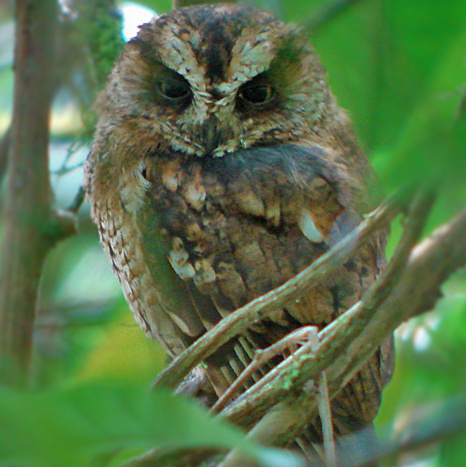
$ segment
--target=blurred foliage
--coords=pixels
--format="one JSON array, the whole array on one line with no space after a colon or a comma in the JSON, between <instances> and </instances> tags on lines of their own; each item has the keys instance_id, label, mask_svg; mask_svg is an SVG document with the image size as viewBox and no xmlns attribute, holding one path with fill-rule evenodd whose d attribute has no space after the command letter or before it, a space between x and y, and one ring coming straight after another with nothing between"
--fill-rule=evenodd
<instances>
[{"instance_id":1,"label":"blurred foliage","mask_svg":"<svg viewBox=\"0 0 466 467\"><path fill-rule=\"evenodd\" d=\"M64 9L60 18L57 41L57 88L62 89L67 89L78 104L82 125L77 139L82 144L90 144L97 119L94 109L94 103L98 94L103 88L115 61L124 46L124 41L121 33L122 25L122 18L114 0L96 0L91 2L87 1L70 2L69 8Z\"/></svg>"},{"instance_id":2,"label":"blurred foliage","mask_svg":"<svg viewBox=\"0 0 466 467\"><path fill-rule=\"evenodd\" d=\"M165 357L157 344L148 340L134 323L97 241L97 235L86 206L80 213L80 235L59 245L48 258L43 283L41 313L37 320L35 385L46 390L37 394L16 394L6 390L0 390L0 466L5 458L25 459L26 454L36 454L36 461L19 465L83 465L104 449L129 448L143 449L163 441L168 443L184 434L188 443L205 445L215 440L218 446L230 446L238 440L237 434L205 417L193 406L161 394L152 400L144 391L149 382L165 363ZM330 18L309 35L328 71L330 83L339 101L350 113L361 141L378 171L382 185L387 192L402 184L425 180L435 181L440 187L439 199L426 231L430 232L466 205L466 109L460 105L466 91L466 4L465 0L408 2L400 0L354 0L337 15ZM397 336L397 363L394 378L386 391L377 424L381 432L397 438L409 426L412 410L423 409L428 415L430 406L456 396L466 397L466 274L463 270L444 287L445 297L432 312L403 325ZM53 169L62 167L67 154L66 148L82 130L78 119L66 117L78 113L73 91L65 88L58 93L54 110L51 162ZM390 461L390 465L411 465L416 461L428 466L466 465L466 448L463 435L430 443L426 448ZM6 128L10 117L12 96L11 56L13 48L11 11L3 7L0 11L0 88L0 132ZM314 14L318 14L333 0L258 0L246 2L271 9L288 20L303 24ZM96 49L103 55L112 55L120 39L115 34L114 19L101 16L94 29ZM62 171L53 177L57 201L61 205L69 204L81 180L82 170ZM169 0L136 1L162 14L172 8ZM393 250L402 229L398 220L393 226L389 252ZM75 87L85 86L76 68ZM79 166L86 154L75 155L75 165ZM109 60L104 59L102 73L107 73ZM180 423L180 411L187 415ZM89 383L97 377L102 383Z\"/></svg>"},{"instance_id":3,"label":"blurred foliage","mask_svg":"<svg viewBox=\"0 0 466 467\"><path fill-rule=\"evenodd\" d=\"M238 448L258 461L264 466L296 466L293 457L284 455L275 450L258 447L247 441L240 431L209 416L199 407L179 397L174 397L171 393L160 390L151 393L141 388L113 383L108 379L104 382L96 382L69 388L58 388L34 394L16 392L0 387L0 424L9 429L3 430L0 439L0 465L27 465L45 467L77 467L87 465L119 465L111 461L115 456L120 463L125 458L155 447L187 449L194 447L221 448Z\"/></svg>"}]
</instances>

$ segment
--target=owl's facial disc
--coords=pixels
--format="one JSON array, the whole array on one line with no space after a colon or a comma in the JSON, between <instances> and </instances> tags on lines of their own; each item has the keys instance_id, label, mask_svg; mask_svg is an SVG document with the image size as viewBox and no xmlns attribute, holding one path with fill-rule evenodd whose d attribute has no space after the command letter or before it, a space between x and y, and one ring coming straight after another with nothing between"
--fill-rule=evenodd
<instances>
[{"instance_id":1,"label":"owl's facial disc","mask_svg":"<svg viewBox=\"0 0 466 467\"><path fill-rule=\"evenodd\" d=\"M270 13L239 5L203 5L175 10L144 25L136 38L128 44L128 51L135 57L123 74L128 77L125 92L129 95L136 92L140 97L138 111L144 115L146 128L153 120L154 134L168 136L164 142L169 150L181 151L191 155L218 157L242 148L293 141L305 133L304 126L319 120L324 112L329 93L324 80L325 74L315 54L308 45L305 36L276 18ZM143 67L131 67L134 63L142 63Z\"/></svg>"},{"instance_id":2,"label":"owl's facial disc","mask_svg":"<svg viewBox=\"0 0 466 467\"><path fill-rule=\"evenodd\" d=\"M265 73L245 83L226 95L220 90L222 85L209 87L207 94L197 98L197 102L193 103L193 113L186 112L190 119L197 120L199 124L191 125L191 137L193 141L197 141L199 146L203 151L201 155L209 155L218 157L239 148L244 148L248 146L244 138L244 120L268 111L272 111L278 102L278 94ZM185 127L189 132L189 124Z\"/></svg>"}]
</instances>

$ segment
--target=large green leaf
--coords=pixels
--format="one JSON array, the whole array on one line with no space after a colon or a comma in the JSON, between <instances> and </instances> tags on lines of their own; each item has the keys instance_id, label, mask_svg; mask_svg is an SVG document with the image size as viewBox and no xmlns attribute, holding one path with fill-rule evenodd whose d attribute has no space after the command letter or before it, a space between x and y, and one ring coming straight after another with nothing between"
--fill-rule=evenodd
<instances>
[{"instance_id":1,"label":"large green leaf","mask_svg":"<svg viewBox=\"0 0 466 467\"><path fill-rule=\"evenodd\" d=\"M16 392L0 387L0 465L24 465L38 467L85 466L102 456L124 450L143 450L156 447L181 448L206 447L224 449L237 448L257 459L264 465L296 465L296 460L277 451L258 447L247 441L239 430L209 416L199 406L161 390L151 393L145 390L119 385L107 383L89 383L78 387L50 390L36 393Z\"/></svg>"}]
</instances>

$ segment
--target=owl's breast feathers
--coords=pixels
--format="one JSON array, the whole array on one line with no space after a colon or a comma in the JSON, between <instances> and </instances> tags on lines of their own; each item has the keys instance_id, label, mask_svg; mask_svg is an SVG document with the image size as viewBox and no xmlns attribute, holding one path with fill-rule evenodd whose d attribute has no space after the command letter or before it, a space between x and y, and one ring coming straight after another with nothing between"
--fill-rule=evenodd
<instances>
[{"instance_id":1,"label":"owl's breast feathers","mask_svg":"<svg viewBox=\"0 0 466 467\"><path fill-rule=\"evenodd\" d=\"M319 146L286 145L245 149L221 158L193 158L180 153L168 154L150 153L133 167L124 167L110 177L93 176L93 215L126 297L136 317L145 330L159 340L172 355L177 355L224 316L289 279L329 249L333 243L353 229L361 221L354 202L356 181L349 178L351 171L338 156ZM383 251L375 241L368 244L323 283L316 284L308 293L220 349L207 363L207 373L218 394L223 393L251 359L257 347L266 347L298 327L310 323L322 328L358 301L379 273L379 265L383 260ZM381 391L391 371L391 342L387 343L334 402L334 411L364 424L372 420L378 409Z\"/></svg>"},{"instance_id":2,"label":"owl's breast feathers","mask_svg":"<svg viewBox=\"0 0 466 467\"><path fill-rule=\"evenodd\" d=\"M164 240L168 259L173 269L185 283L194 285L200 293L213 299L219 309L229 312L284 282L313 261L339 236L341 231L353 228L358 219L349 206L350 194L344 176L344 169L325 161L323 149L316 147L311 150L292 145L242 150L222 158L191 158L180 155L148 156L145 161L145 178L149 183L143 208L138 213L138 223L144 232L143 244L152 245L152 237L159 234ZM150 219L154 216L158 219L159 230L155 232Z\"/></svg>"}]
</instances>

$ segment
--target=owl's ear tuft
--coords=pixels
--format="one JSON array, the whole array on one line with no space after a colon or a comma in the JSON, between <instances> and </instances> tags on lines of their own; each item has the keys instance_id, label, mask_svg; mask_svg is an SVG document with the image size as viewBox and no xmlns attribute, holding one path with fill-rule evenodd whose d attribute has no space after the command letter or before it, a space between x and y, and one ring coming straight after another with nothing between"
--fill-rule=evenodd
<instances>
[{"instance_id":1,"label":"owl's ear tuft","mask_svg":"<svg viewBox=\"0 0 466 467\"><path fill-rule=\"evenodd\" d=\"M142 56L149 56L149 55L153 56L153 45L150 41L143 38L141 32L137 35L137 36L133 38L127 43L127 47L131 47L138 50Z\"/></svg>"}]
</instances>

